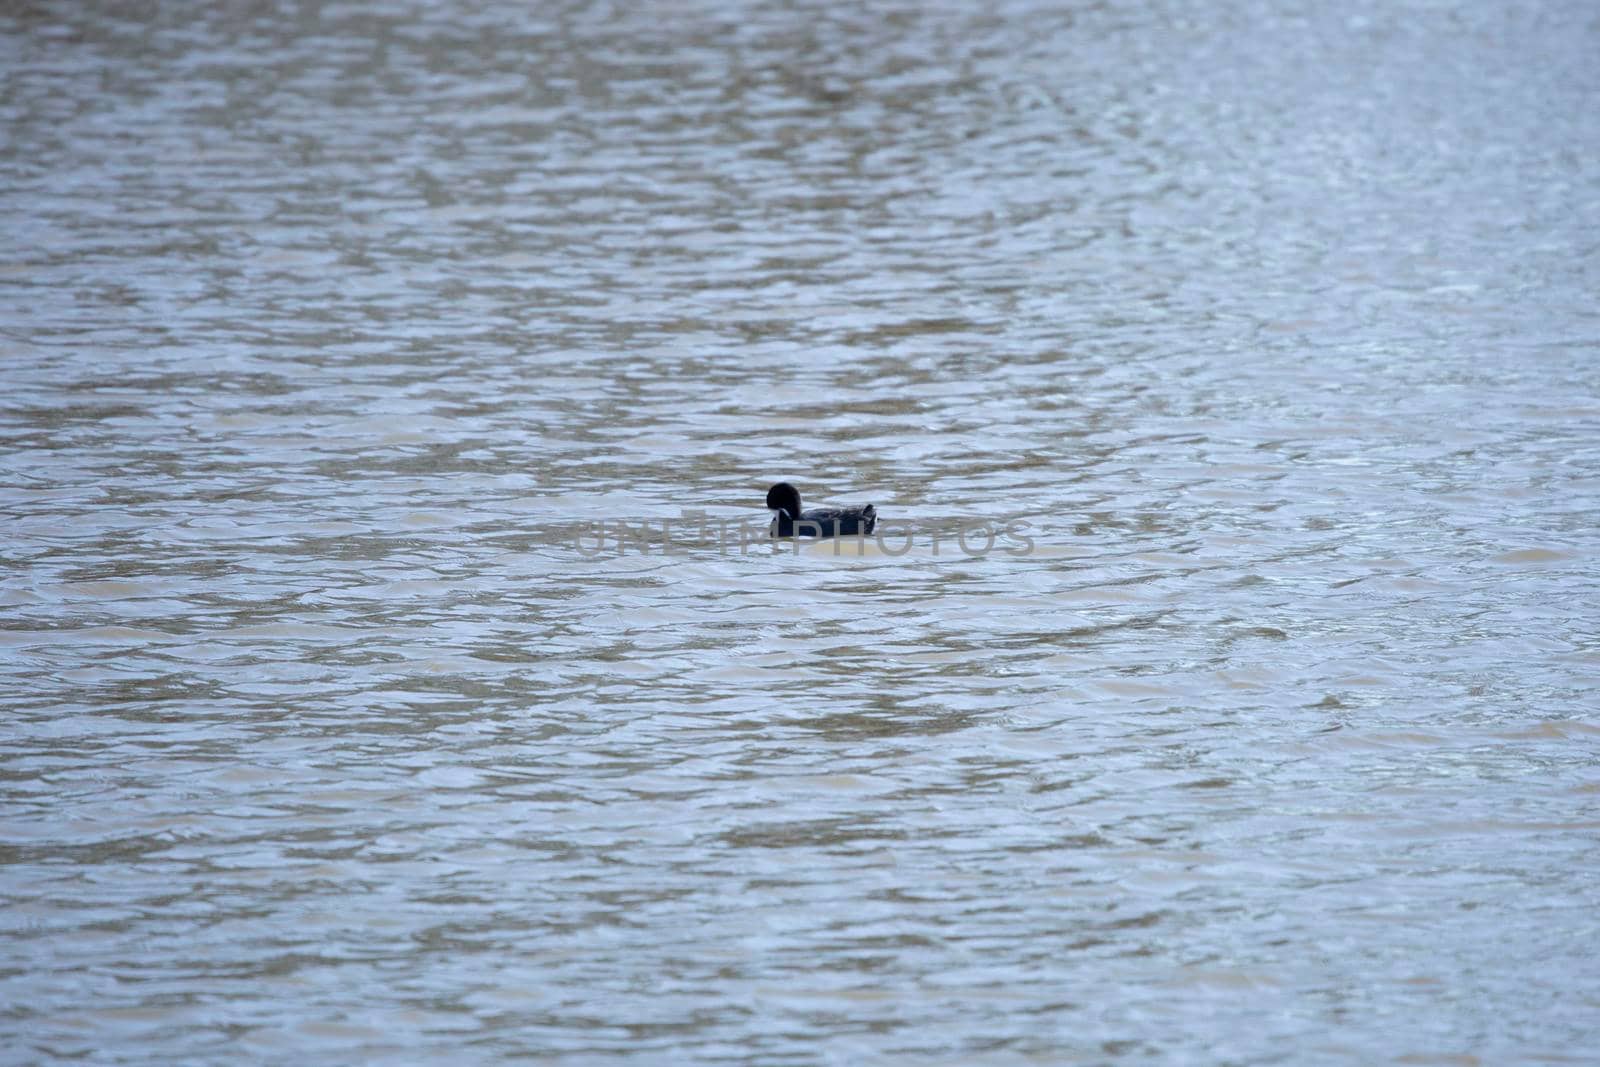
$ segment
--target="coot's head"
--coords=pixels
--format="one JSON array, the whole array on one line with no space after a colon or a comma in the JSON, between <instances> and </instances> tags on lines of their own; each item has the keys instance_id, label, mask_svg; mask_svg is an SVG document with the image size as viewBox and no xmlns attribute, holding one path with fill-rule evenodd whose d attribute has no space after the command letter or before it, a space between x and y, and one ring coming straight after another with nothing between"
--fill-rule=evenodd
<instances>
[{"instance_id":1,"label":"coot's head","mask_svg":"<svg viewBox=\"0 0 1600 1067\"><path fill-rule=\"evenodd\" d=\"M798 519L801 513L801 504L799 491L787 482L781 482L772 486L767 495L766 505L770 510L786 512L791 519Z\"/></svg>"}]
</instances>

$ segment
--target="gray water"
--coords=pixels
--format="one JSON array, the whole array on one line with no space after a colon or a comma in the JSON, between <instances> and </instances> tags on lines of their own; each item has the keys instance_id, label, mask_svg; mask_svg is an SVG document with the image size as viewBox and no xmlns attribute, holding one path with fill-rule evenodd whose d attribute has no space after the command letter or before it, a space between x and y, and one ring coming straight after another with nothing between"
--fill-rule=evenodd
<instances>
[{"instance_id":1,"label":"gray water","mask_svg":"<svg viewBox=\"0 0 1600 1067\"><path fill-rule=\"evenodd\" d=\"M485 1062L533 1057L568 1063L1580 1063L1600 1048L1600 570L1600 18L1591 5L1139 3L402 3L163 5L39 1L0 15L0 555L0 1057L12 1063ZM763 523L765 487L787 477L816 504L873 502L897 536L843 550L695 539L696 524ZM967 554L950 535L987 521L1023 532ZM629 542L595 544L625 519Z\"/></svg>"}]
</instances>

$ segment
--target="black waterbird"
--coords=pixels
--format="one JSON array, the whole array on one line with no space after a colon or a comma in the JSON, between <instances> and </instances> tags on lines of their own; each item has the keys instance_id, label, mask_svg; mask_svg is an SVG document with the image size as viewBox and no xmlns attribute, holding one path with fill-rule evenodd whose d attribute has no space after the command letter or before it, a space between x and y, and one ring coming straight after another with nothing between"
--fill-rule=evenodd
<instances>
[{"instance_id":1,"label":"black waterbird","mask_svg":"<svg viewBox=\"0 0 1600 1067\"><path fill-rule=\"evenodd\" d=\"M787 482L781 482L772 486L767 495L766 505L773 513L772 536L781 538L794 537L819 537L856 536L873 533L876 521L876 509L871 503L861 507L822 508L803 511L799 491Z\"/></svg>"}]
</instances>

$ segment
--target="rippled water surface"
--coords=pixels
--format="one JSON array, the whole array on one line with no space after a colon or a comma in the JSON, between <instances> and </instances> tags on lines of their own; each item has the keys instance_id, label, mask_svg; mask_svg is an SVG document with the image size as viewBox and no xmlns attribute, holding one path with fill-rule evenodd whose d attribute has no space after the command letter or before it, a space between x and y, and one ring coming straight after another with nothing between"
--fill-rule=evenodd
<instances>
[{"instance_id":1,"label":"rippled water surface","mask_svg":"<svg viewBox=\"0 0 1600 1067\"><path fill-rule=\"evenodd\" d=\"M1600 1046L1600 571L1600 21L1591 5L1131 3L410 3L151 5L16 1L0 14L0 770L0 1054L9 1062L482 1062L533 1056L574 1063L1581 1063ZM765 522L764 489L787 477L815 504L874 502L896 537L843 552L696 539L698 528ZM1020 534L967 554L952 536L988 521Z\"/></svg>"}]
</instances>

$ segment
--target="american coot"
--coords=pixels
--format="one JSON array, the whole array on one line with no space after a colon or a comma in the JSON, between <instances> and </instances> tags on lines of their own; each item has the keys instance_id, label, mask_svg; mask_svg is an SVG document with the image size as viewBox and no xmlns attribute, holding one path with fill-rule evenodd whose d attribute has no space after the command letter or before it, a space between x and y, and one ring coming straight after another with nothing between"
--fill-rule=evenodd
<instances>
[{"instance_id":1,"label":"american coot","mask_svg":"<svg viewBox=\"0 0 1600 1067\"><path fill-rule=\"evenodd\" d=\"M856 536L872 533L876 522L875 506L869 504L862 507L815 509L803 512L799 491L787 482L780 482L771 487L767 495L767 506L773 513L772 537L817 537Z\"/></svg>"}]
</instances>

